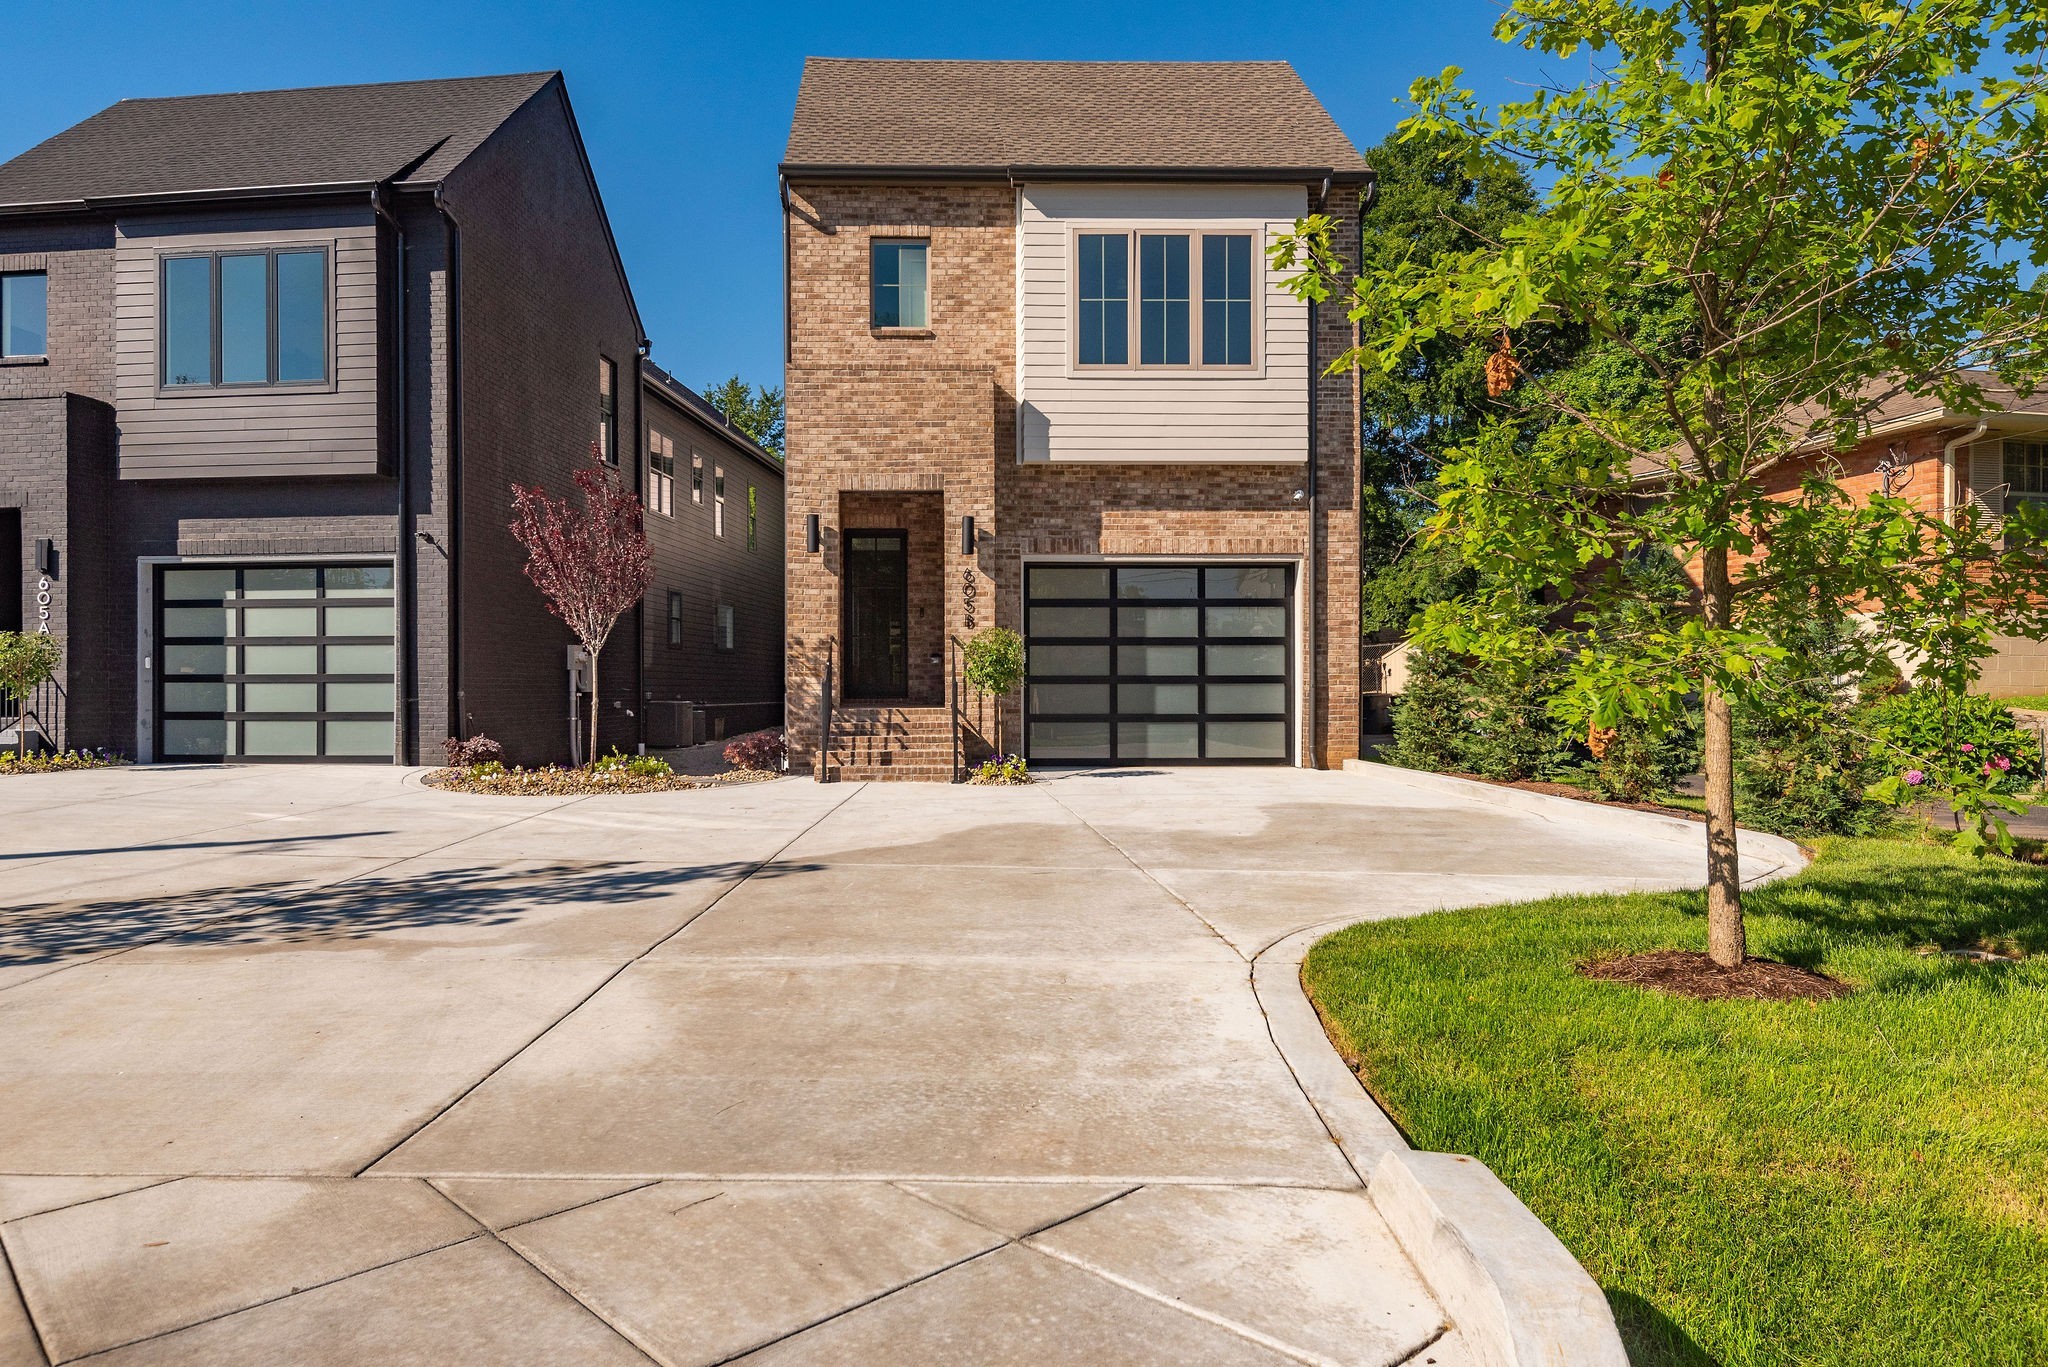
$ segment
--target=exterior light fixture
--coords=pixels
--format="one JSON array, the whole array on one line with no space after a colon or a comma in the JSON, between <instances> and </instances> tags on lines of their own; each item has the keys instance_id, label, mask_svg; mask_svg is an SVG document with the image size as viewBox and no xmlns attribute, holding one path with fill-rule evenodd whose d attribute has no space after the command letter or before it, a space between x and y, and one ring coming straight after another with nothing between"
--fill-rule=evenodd
<instances>
[{"instance_id":1,"label":"exterior light fixture","mask_svg":"<svg viewBox=\"0 0 2048 1367\"><path fill-rule=\"evenodd\" d=\"M960 530L960 553L964 556L973 556L976 552L976 539L975 518L971 515L961 517Z\"/></svg>"},{"instance_id":2,"label":"exterior light fixture","mask_svg":"<svg viewBox=\"0 0 2048 1367\"><path fill-rule=\"evenodd\" d=\"M805 544L807 553L815 554L821 550L821 540L820 519L819 515L814 513L806 516Z\"/></svg>"}]
</instances>

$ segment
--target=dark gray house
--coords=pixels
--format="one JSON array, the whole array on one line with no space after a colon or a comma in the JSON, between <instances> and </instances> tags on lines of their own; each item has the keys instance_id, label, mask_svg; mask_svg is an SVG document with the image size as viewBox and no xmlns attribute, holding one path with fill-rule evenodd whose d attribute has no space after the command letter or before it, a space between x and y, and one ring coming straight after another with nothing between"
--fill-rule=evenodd
<instances>
[{"instance_id":1,"label":"dark gray house","mask_svg":"<svg viewBox=\"0 0 2048 1367\"><path fill-rule=\"evenodd\" d=\"M38 722L63 744L117 747L144 760L327 760L436 762L442 737L488 733L524 761L567 753L567 633L521 574L525 554L508 532L513 482L566 490L593 443L651 501L645 336L560 75L544 73L121 102L0 166L0 558L0 626L58 634L67 654L60 686L38 702ZM662 534L655 515L656 579L636 624L622 623L602 661L604 748L641 743L650 684L673 687L649 657L671 588L695 584L687 539ZM780 592L779 489L764 576ZM706 425L705 442L751 460L743 438ZM736 691L779 688L775 669ZM710 654L709 625L690 638Z\"/></svg>"}]
</instances>

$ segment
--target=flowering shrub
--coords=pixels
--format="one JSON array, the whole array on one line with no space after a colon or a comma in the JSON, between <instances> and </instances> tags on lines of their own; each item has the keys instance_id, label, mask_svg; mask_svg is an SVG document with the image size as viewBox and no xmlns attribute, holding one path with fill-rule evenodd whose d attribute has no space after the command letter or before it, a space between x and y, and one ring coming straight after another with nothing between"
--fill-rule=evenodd
<instances>
[{"instance_id":1,"label":"flowering shrub","mask_svg":"<svg viewBox=\"0 0 2048 1367\"><path fill-rule=\"evenodd\" d=\"M57 752L17 754L11 750L0 751L0 774L54 772L112 767L129 763L127 757L105 748L95 749L81 749Z\"/></svg>"},{"instance_id":2,"label":"flowering shrub","mask_svg":"<svg viewBox=\"0 0 2048 1367\"><path fill-rule=\"evenodd\" d=\"M989 758L974 770L969 779L971 783L979 785L1003 785L1026 784L1032 781L1028 772L1026 760L1022 756L998 755Z\"/></svg>"},{"instance_id":3,"label":"flowering shrub","mask_svg":"<svg viewBox=\"0 0 2048 1367\"><path fill-rule=\"evenodd\" d=\"M454 768L467 768L490 762L502 763L504 752L501 744L482 734L464 739L449 736L442 743L447 765Z\"/></svg>"},{"instance_id":4,"label":"flowering shrub","mask_svg":"<svg viewBox=\"0 0 2048 1367\"><path fill-rule=\"evenodd\" d=\"M593 773L598 775L621 774L637 778L660 778L669 776L672 772L671 766L659 757L642 755L628 756L614 749L611 753L595 761L591 767Z\"/></svg>"},{"instance_id":5,"label":"flowering shrub","mask_svg":"<svg viewBox=\"0 0 2048 1367\"><path fill-rule=\"evenodd\" d=\"M724 760L738 769L760 771L778 771L783 767L786 754L786 743L782 730L769 729L743 735L730 741L722 751Z\"/></svg>"},{"instance_id":6,"label":"flowering shrub","mask_svg":"<svg viewBox=\"0 0 2048 1367\"><path fill-rule=\"evenodd\" d=\"M2025 796L2041 778L2040 741L1994 699L1931 688L1917 688L1880 703L1876 717L1879 742L1899 768L1870 787L1870 798L1897 807L1933 798L1947 802L1954 811L1958 847L1977 853L1992 847L2009 854L2015 846L2000 812L2019 815L2030 807Z\"/></svg>"}]
</instances>

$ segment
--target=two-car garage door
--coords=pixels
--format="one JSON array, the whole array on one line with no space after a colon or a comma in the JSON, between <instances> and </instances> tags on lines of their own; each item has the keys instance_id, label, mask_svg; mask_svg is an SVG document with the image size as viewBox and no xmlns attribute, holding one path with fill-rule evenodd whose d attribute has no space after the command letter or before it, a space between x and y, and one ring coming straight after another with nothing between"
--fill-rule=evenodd
<instances>
[{"instance_id":1,"label":"two-car garage door","mask_svg":"<svg viewBox=\"0 0 2048 1367\"><path fill-rule=\"evenodd\" d=\"M1292 567L1280 564L1152 563L1137 564L1030 564L1026 570L1027 649L1026 756L1039 763L1285 763L1290 757L1295 685L1291 615Z\"/></svg>"},{"instance_id":2,"label":"two-car garage door","mask_svg":"<svg viewBox=\"0 0 2048 1367\"><path fill-rule=\"evenodd\" d=\"M395 615L392 566L388 564L190 564L158 570L155 668L158 758L165 760L391 761L394 750Z\"/></svg>"}]
</instances>

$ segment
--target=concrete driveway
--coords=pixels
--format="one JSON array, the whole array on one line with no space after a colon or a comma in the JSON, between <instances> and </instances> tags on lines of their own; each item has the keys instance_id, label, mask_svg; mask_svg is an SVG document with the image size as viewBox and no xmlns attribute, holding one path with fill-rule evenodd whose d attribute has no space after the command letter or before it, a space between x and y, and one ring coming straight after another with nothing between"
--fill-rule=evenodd
<instances>
[{"instance_id":1,"label":"concrete driveway","mask_svg":"<svg viewBox=\"0 0 2048 1367\"><path fill-rule=\"evenodd\" d=\"M433 793L399 771L250 768L109 771L0 780L0 1175L0 1362L214 1363L1229 1362L1459 1363L1462 1344L1362 1193L1361 1180L1275 1043L1250 972L1257 955L1301 928L1551 892L1698 882L1698 846L1485 805L1360 774L1241 770L1076 774L1016 790L779 781L710 791L596 799L513 799Z\"/></svg>"}]
</instances>

